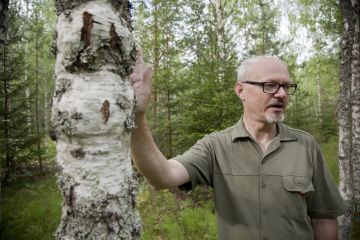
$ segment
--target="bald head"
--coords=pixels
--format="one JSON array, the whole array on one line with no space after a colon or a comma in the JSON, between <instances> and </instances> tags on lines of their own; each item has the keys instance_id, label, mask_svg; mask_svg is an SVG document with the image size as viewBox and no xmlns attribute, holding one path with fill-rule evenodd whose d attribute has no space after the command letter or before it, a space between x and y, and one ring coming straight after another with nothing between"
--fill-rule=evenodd
<instances>
[{"instance_id":1,"label":"bald head","mask_svg":"<svg viewBox=\"0 0 360 240\"><path fill-rule=\"evenodd\" d=\"M242 82L246 81L250 79L251 75L255 75L257 73L261 72L262 68L275 66L286 69L287 72L287 67L279 58L271 56L267 56L265 55L263 56L258 56L252 57L243 61L241 65L239 67L237 73L237 81Z\"/></svg>"}]
</instances>

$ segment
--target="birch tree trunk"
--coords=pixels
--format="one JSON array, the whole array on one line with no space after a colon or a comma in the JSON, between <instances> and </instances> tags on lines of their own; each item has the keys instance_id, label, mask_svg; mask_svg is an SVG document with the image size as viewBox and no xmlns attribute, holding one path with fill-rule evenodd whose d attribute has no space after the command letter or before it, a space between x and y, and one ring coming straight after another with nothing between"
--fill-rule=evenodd
<instances>
[{"instance_id":1,"label":"birch tree trunk","mask_svg":"<svg viewBox=\"0 0 360 240\"><path fill-rule=\"evenodd\" d=\"M360 24L359 20L360 8L358 0L341 0L340 6L344 21L344 29L341 41L341 55L340 78L339 111L339 165L340 182L339 189L341 194L345 201L346 207L346 211L345 215L339 218L339 240L346 240L352 238L352 222L356 223L360 218L359 210L360 196L360 72Z\"/></svg>"},{"instance_id":2,"label":"birch tree trunk","mask_svg":"<svg viewBox=\"0 0 360 240\"><path fill-rule=\"evenodd\" d=\"M64 200L63 204L61 222L56 232L56 239L139 239L141 227L138 214L135 210L135 196L137 183L134 177L130 156L130 130L134 125L134 114L135 100L131 85L127 77L131 72L136 53L134 40L131 32L130 17L130 4L128 0L116 1L105 0L93 1L79 0L75 1L65 0L57 0L56 4L58 17L56 29L57 33L56 48L57 53L55 70L56 78L56 86L52 111L52 122L54 129L53 138L57 138L57 162L59 170L58 181Z\"/></svg>"},{"instance_id":3,"label":"birch tree trunk","mask_svg":"<svg viewBox=\"0 0 360 240\"><path fill-rule=\"evenodd\" d=\"M317 103L315 108L316 110L317 119L319 119L319 123L320 127L319 130L322 129L323 123L322 104L322 86L321 81L320 62L319 57L316 61L316 76L317 94Z\"/></svg>"},{"instance_id":4,"label":"birch tree trunk","mask_svg":"<svg viewBox=\"0 0 360 240\"><path fill-rule=\"evenodd\" d=\"M225 50L224 29L223 8L221 0L215 0L216 16L216 26L217 38L218 58L218 79L219 83L223 83L225 75L224 65L225 63Z\"/></svg>"},{"instance_id":5,"label":"birch tree trunk","mask_svg":"<svg viewBox=\"0 0 360 240\"><path fill-rule=\"evenodd\" d=\"M353 9L355 27L354 28L354 39L352 53L352 66L351 64L352 76L351 80L352 82L351 86L352 106L352 155L351 153L352 160L353 192L354 190L353 201L353 225L352 223L353 237L355 239L360 239L360 172L360 0L351 0Z\"/></svg>"}]
</instances>

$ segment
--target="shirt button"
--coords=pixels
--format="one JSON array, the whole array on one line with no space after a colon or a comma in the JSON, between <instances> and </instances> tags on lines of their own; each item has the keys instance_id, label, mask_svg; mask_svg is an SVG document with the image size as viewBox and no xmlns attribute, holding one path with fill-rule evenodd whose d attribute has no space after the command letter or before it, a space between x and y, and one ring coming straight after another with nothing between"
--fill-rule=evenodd
<instances>
[{"instance_id":1,"label":"shirt button","mask_svg":"<svg viewBox=\"0 0 360 240\"><path fill-rule=\"evenodd\" d=\"M262 183L261 186L261 188L266 188L266 184L264 183Z\"/></svg>"},{"instance_id":2,"label":"shirt button","mask_svg":"<svg viewBox=\"0 0 360 240\"><path fill-rule=\"evenodd\" d=\"M263 215L267 215L268 211L269 210L265 209L262 211Z\"/></svg>"}]
</instances>

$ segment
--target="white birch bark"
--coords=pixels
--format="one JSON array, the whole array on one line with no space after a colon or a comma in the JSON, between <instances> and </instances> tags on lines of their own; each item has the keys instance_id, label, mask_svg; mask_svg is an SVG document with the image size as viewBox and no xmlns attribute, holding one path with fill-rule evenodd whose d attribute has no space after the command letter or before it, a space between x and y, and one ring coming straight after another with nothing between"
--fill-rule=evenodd
<instances>
[{"instance_id":1,"label":"white birch bark","mask_svg":"<svg viewBox=\"0 0 360 240\"><path fill-rule=\"evenodd\" d=\"M215 0L216 18L217 41L218 55L219 59L218 60L219 65L218 74L218 79L219 83L222 83L224 79L225 75L224 69L223 65L225 64L225 53L224 32L224 27L223 12L223 8L221 0Z\"/></svg>"},{"instance_id":2,"label":"white birch bark","mask_svg":"<svg viewBox=\"0 0 360 240\"><path fill-rule=\"evenodd\" d=\"M56 77L56 86L52 112L52 122L57 140L57 162L59 169L58 183L64 199L61 222L56 233L56 239L139 239L141 224L135 208L135 200L136 184L131 163L129 142L130 130L134 124L134 116L135 98L128 77L135 58L135 45L131 31L129 9L129 1L86 1L82 0L74 1L61 1L56 2L58 11L56 48L57 52L55 71Z\"/></svg>"},{"instance_id":3,"label":"white birch bark","mask_svg":"<svg viewBox=\"0 0 360 240\"><path fill-rule=\"evenodd\" d=\"M318 120L319 118L320 128L321 128L323 124L322 107L322 87L321 82L320 61L318 58L316 62L317 70L316 75L317 93L317 99L316 112L315 110Z\"/></svg>"},{"instance_id":4,"label":"white birch bark","mask_svg":"<svg viewBox=\"0 0 360 240\"><path fill-rule=\"evenodd\" d=\"M352 155L351 153L352 161L352 172L353 180L352 178L353 190L353 211L352 215L353 221L353 234L356 234L358 236L352 236L356 238L360 237L360 171L360 4L359 0L351 0L352 4L354 17L354 37L352 53L352 63L351 67L352 71L351 85L352 105Z\"/></svg>"},{"instance_id":5,"label":"white birch bark","mask_svg":"<svg viewBox=\"0 0 360 240\"><path fill-rule=\"evenodd\" d=\"M339 240L347 240L352 238L352 220L354 212L354 185L355 187L353 166L354 160L354 141L355 139L353 135L355 126L354 121L360 121L354 112L354 94L355 89L353 72L354 67L359 64L354 63L354 52L356 55L356 37L354 37L355 29L355 24L354 13L351 0L343 0L339 2L344 21L344 29L341 40L341 55L340 78L339 109L339 171L340 179L339 190L345 202L346 208L346 214L338 218L339 224Z\"/></svg>"}]
</instances>

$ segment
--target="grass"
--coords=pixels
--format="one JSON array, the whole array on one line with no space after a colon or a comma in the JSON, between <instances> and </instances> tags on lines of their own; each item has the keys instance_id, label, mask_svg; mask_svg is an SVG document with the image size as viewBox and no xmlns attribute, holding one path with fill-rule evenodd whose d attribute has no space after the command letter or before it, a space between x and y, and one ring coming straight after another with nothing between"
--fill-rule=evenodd
<instances>
[{"instance_id":1,"label":"grass","mask_svg":"<svg viewBox=\"0 0 360 240\"><path fill-rule=\"evenodd\" d=\"M203 240L217 239L217 229L214 211L214 206L211 200L201 193L201 189L194 191L191 195L187 196L183 193L173 193L168 190L158 191L153 190L147 185L142 184L138 196L138 206L143 222L143 226L142 239L147 240L158 240L163 239L174 240L197 239L205 239Z\"/></svg>"},{"instance_id":2,"label":"grass","mask_svg":"<svg viewBox=\"0 0 360 240\"><path fill-rule=\"evenodd\" d=\"M1 189L3 190L1 207L0 234L2 240L40 240L53 239L53 233L58 226L61 212L61 197L55 182L55 178L51 176L44 176L16 182L9 187Z\"/></svg>"},{"instance_id":3,"label":"grass","mask_svg":"<svg viewBox=\"0 0 360 240\"><path fill-rule=\"evenodd\" d=\"M2 188L2 194L0 228L0 240L49 240L54 239L53 235L59 223L61 214L61 204L62 200L54 176L44 176L23 180L19 180L8 187ZM166 191L157 192L153 190L146 184L139 184L138 207L143 223L142 239L147 240L156 240L167 239L171 240L194 239L217 239L216 234L216 226L213 205L211 200L200 197L200 193L195 192L193 196L186 197Z\"/></svg>"}]
</instances>

